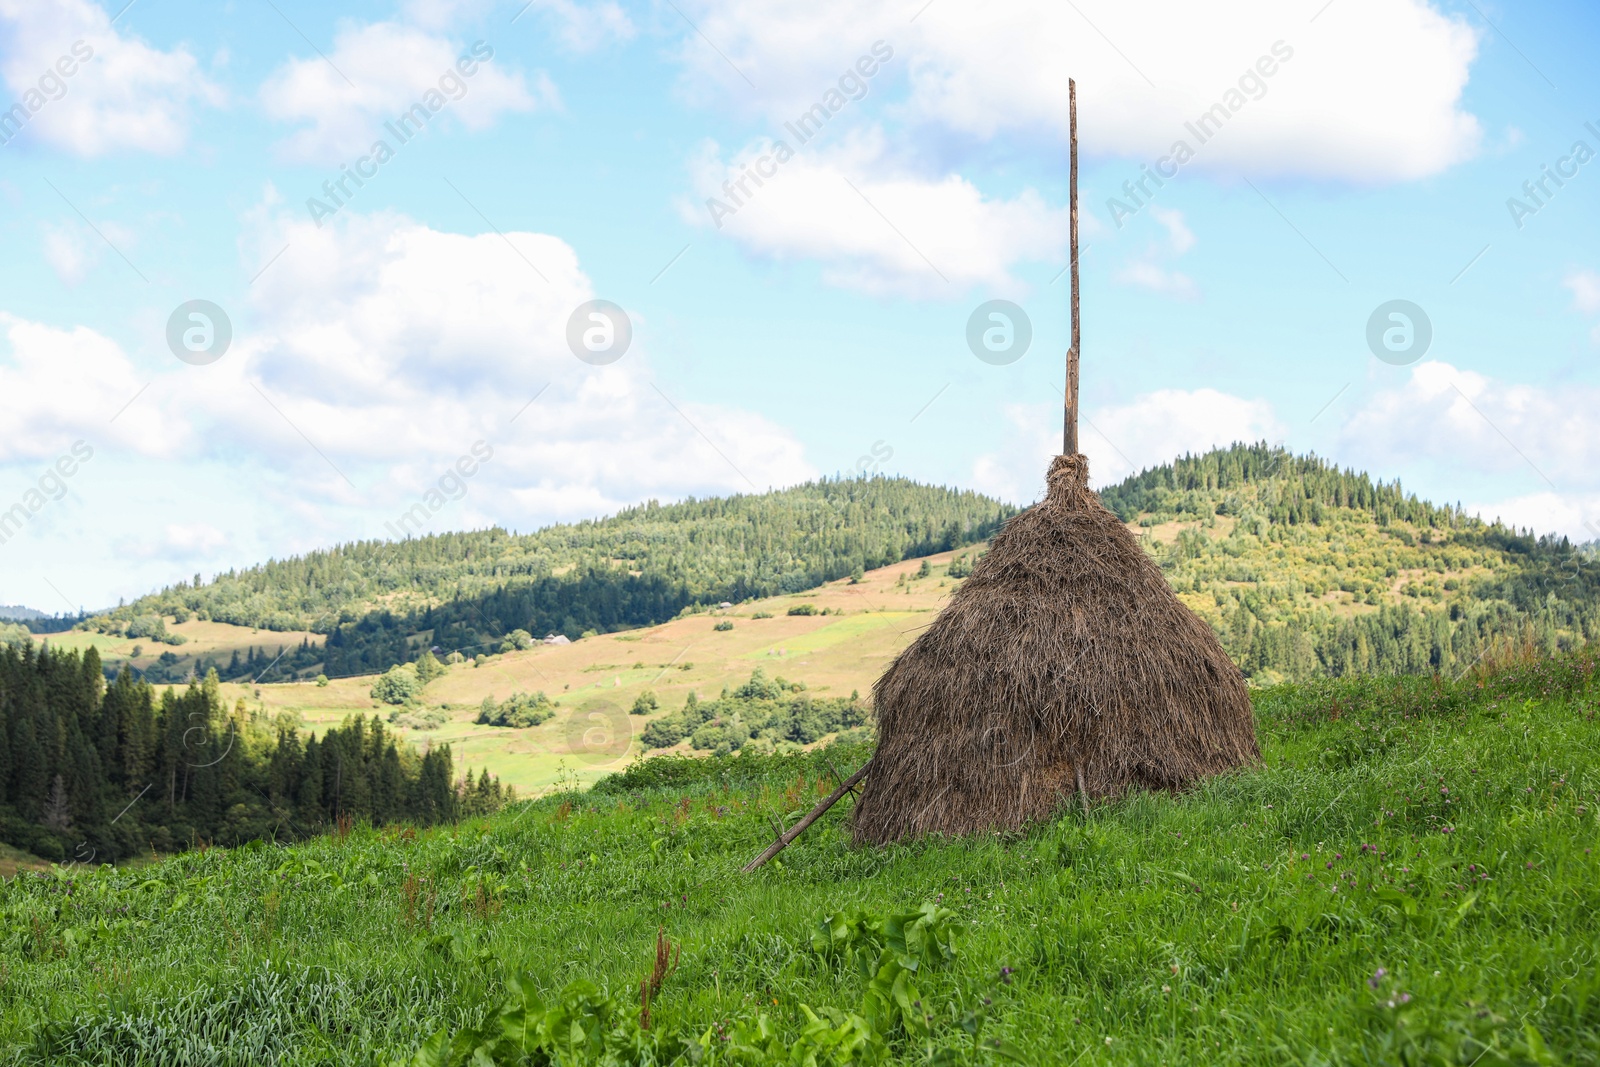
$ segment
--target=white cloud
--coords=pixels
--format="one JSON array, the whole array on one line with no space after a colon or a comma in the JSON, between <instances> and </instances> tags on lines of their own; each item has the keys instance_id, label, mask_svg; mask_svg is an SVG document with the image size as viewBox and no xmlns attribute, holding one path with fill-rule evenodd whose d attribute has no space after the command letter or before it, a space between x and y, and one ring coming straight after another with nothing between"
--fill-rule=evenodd
<instances>
[{"instance_id":1,"label":"white cloud","mask_svg":"<svg viewBox=\"0 0 1600 1067\"><path fill-rule=\"evenodd\" d=\"M1224 5L1158 0L1132 5L1110 0L997 0L987 4L935 3L909 21L919 5L903 0L773 0L757 5L728 0L701 0L685 7L705 37L685 29L681 53L692 92L705 99L755 99L769 117L786 117L814 101L877 38L896 50L873 92L890 92L882 83L905 77L909 85L900 110L907 120L945 142L1014 137L1056 157L1065 134L1068 71L1078 79L1080 126L1085 153L1153 162L1183 138L1197 151L1191 166L1225 175L1293 175L1368 183L1416 179L1474 156L1482 136L1480 122L1462 107L1462 94L1479 47L1478 35L1462 17L1446 15L1426 0L1342 0L1309 24L1315 7L1269 0L1242 0ZM1202 145L1184 127L1221 102L1229 111L1222 130ZM1263 78L1254 66L1280 42L1279 55Z\"/></svg>"},{"instance_id":2,"label":"white cloud","mask_svg":"<svg viewBox=\"0 0 1600 1067\"><path fill-rule=\"evenodd\" d=\"M611 42L632 40L637 35L637 28L622 8L612 0L588 4L577 3L572 0L529 0L529 7L540 12L555 26L558 37L569 50L576 52L588 52Z\"/></svg>"},{"instance_id":3,"label":"white cloud","mask_svg":"<svg viewBox=\"0 0 1600 1067\"><path fill-rule=\"evenodd\" d=\"M1592 314L1600 311L1600 273L1589 270L1578 270L1570 273L1563 283L1573 294L1575 308L1583 313Z\"/></svg>"},{"instance_id":4,"label":"white cloud","mask_svg":"<svg viewBox=\"0 0 1600 1067\"><path fill-rule=\"evenodd\" d=\"M644 499L745 492L802 481L815 475L794 435L754 413L699 402L651 376L644 322L635 321L634 344L620 362L600 368L579 361L566 346L566 324L575 307L595 296L573 250L557 238L534 233L445 234L404 218L344 213L322 226L259 212L251 221L264 245L291 248L252 288L253 306L234 309L234 345L219 362L195 368L161 353L161 372L146 376L115 342L85 329L67 331L0 315L12 354L0 362L0 462L49 457L77 436L153 458L222 462L231 470L249 470L285 509L304 508L310 521L325 525L330 504L370 519L360 535L378 536L478 440L495 450L460 505L436 517L440 529L495 522L522 527L610 512ZM205 539L192 531L128 546L159 558L207 555Z\"/></svg>"},{"instance_id":5,"label":"white cloud","mask_svg":"<svg viewBox=\"0 0 1600 1067\"><path fill-rule=\"evenodd\" d=\"M1193 301L1199 299L1199 288L1190 276L1179 272L1170 270L1147 260L1133 262L1115 270L1112 276L1114 281L1147 289L1154 292L1184 300Z\"/></svg>"},{"instance_id":6,"label":"white cloud","mask_svg":"<svg viewBox=\"0 0 1600 1067\"><path fill-rule=\"evenodd\" d=\"M1250 400L1208 388L1193 390L1162 390L1139 396L1127 403L1087 410L1079 429L1080 448L1088 458L1092 484L1098 487L1113 484L1143 469L1172 461L1176 457L1238 442L1281 441L1285 431L1267 401ZM1061 409L1053 405L1009 405L1006 412L1013 430L1002 450L980 456L973 466L973 487L1014 502L1029 502L1041 496L1048 461L1060 451Z\"/></svg>"},{"instance_id":7,"label":"white cloud","mask_svg":"<svg viewBox=\"0 0 1600 1067\"><path fill-rule=\"evenodd\" d=\"M13 100L0 101L0 110L18 104L27 118L22 135L79 156L92 157L124 149L170 154L184 147L194 103L222 104L222 91L204 76L195 57L182 46L163 52L121 33L103 8L86 0L0 0L0 77Z\"/></svg>"},{"instance_id":8,"label":"white cloud","mask_svg":"<svg viewBox=\"0 0 1600 1067\"><path fill-rule=\"evenodd\" d=\"M41 250L44 259L64 284L74 288L103 260L107 241L119 249L132 249L138 244L138 235L134 230L113 221L101 222L98 235L87 226L69 221L63 225L42 224Z\"/></svg>"},{"instance_id":9,"label":"white cloud","mask_svg":"<svg viewBox=\"0 0 1600 1067\"><path fill-rule=\"evenodd\" d=\"M567 347L565 327L574 308L595 295L573 249L555 237L528 233L465 235L442 233L397 217L345 215L319 229L307 222L273 223L268 245L291 245L283 265L260 278L254 311L261 328L245 340L237 372L254 380L283 414L270 411L248 385L233 392L244 399L232 432L250 439L250 447L294 458L316 492L345 497L350 490L300 439L296 427L353 479L375 471L375 497L404 503L476 440L488 441L497 455L475 482L507 494L490 512L503 522L582 516L658 496L751 490L810 477L799 443L786 431L750 413L698 405L651 381L642 323L635 322L635 345L618 364L597 368L578 361Z\"/></svg>"},{"instance_id":10,"label":"white cloud","mask_svg":"<svg viewBox=\"0 0 1600 1067\"><path fill-rule=\"evenodd\" d=\"M1190 452L1196 453L1238 442L1281 441L1286 433L1268 401L1247 399L1207 387L1194 390L1160 390L1137 397L1129 403L1093 410L1080 434L1092 459L1098 458L1102 485Z\"/></svg>"},{"instance_id":11,"label":"white cloud","mask_svg":"<svg viewBox=\"0 0 1600 1067\"><path fill-rule=\"evenodd\" d=\"M55 457L79 437L96 449L110 442L152 456L173 456L188 440L187 420L167 421L153 407L131 402L151 380L139 372L117 343L85 327L63 330L0 312L0 330L7 344L0 348L0 421L8 430L0 439L0 462L30 461Z\"/></svg>"},{"instance_id":12,"label":"white cloud","mask_svg":"<svg viewBox=\"0 0 1600 1067\"><path fill-rule=\"evenodd\" d=\"M1480 486L1491 479L1533 487L1530 491L1497 498L1480 488L1466 502L1468 512L1540 532L1555 532L1583 541L1593 540L1600 525L1600 431L1591 414L1600 407L1600 389L1570 384L1553 389L1507 382L1431 360L1414 367L1404 384L1377 391L1341 429L1339 453L1356 461L1390 471L1431 467L1459 482L1463 472Z\"/></svg>"},{"instance_id":13,"label":"white cloud","mask_svg":"<svg viewBox=\"0 0 1600 1067\"><path fill-rule=\"evenodd\" d=\"M1498 380L1434 360L1416 365L1403 385L1380 390L1363 404L1341 430L1340 454L1355 456L1386 470L1422 459L1450 468L1526 477L1542 491L1552 489L1561 493L1600 488L1600 426L1592 414L1600 408L1600 389L1576 385L1548 389Z\"/></svg>"},{"instance_id":14,"label":"white cloud","mask_svg":"<svg viewBox=\"0 0 1600 1067\"><path fill-rule=\"evenodd\" d=\"M183 561L190 564L200 559L215 559L234 545L230 534L206 522L166 524L157 537L145 537L132 534L119 537L113 542L114 550L120 555L143 559L161 559Z\"/></svg>"},{"instance_id":15,"label":"white cloud","mask_svg":"<svg viewBox=\"0 0 1600 1067\"><path fill-rule=\"evenodd\" d=\"M1150 210L1153 216L1168 232L1170 247L1173 255L1180 256L1190 250L1197 243L1193 233L1187 226L1181 211L1164 209L1153 205Z\"/></svg>"},{"instance_id":16,"label":"white cloud","mask_svg":"<svg viewBox=\"0 0 1600 1067\"><path fill-rule=\"evenodd\" d=\"M98 259L97 250L91 248L82 229L70 224L58 227L47 224L43 228L42 249L44 258L65 285L75 286L84 279L90 266Z\"/></svg>"},{"instance_id":17,"label":"white cloud","mask_svg":"<svg viewBox=\"0 0 1600 1067\"><path fill-rule=\"evenodd\" d=\"M1464 505L1466 511L1490 521L1499 520L1513 527L1531 529L1538 534L1552 533L1566 536L1578 543L1600 541L1600 493L1560 493L1547 490L1489 501L1470 501Z\"/></svg>"},{"instance_id":18,"label":"white cloud","mask_svg":"<svg viewBox=\"0 0 1600 1067\"><path fill-rule=\"evenodd\" d=\"M905 167L889 155L881 131L872 130L845 137L835 148L800 151L786 162L777 163L771 143L757 143L726 162L712 146L695 163L693 178L696 201L681 208L686 221L715 227L753 254L781 261L805 258L820 260L828 283L877 294L898 293L937 299L959 299L975 284L999 291L1018 287L1010 271L1021 261L1064 261L1068 220L1066 209L1052 207L1030 189L1008 200L988 197L960 175L925 176ZM711 198L733 212L714 219ZM747 172L758 176L736 185Z\"/></svg>"},{"instance_id":19,"label":"white cloud","mask_svg":"<svg viewBox=\"0 0 1600 1067\"><path fill-rule=\"evenodd\" d=\"M531 91L522 73L504 69L492 46L483 42L462 45L415 27L389 21L341 28L327 60L319 56L289 60L269 77L260 90L263 107L272 119L306 125L281 146L287 159L327 162L347 161L382 139L398 150L395 136L384 129L387 122L397 122L416 105L424 105L420 123L458 122L475 131L492 125L502 114L558 106L557 90L544 74L536 74ZM463 58L474 73L467 77L456 66Z\"/></svg>"},{"instance_id":20,"label":"white cloud","mask_svg":"<svg viewBox=\"0 0 1600 1067\"><path fill-rule=\"evenodd\" d=\"M1114 270L1112 274L1113 281L1137 287L1185 301L1200 300L1200 288L1189 275L1165 267L1162 261L1179 257L1196 245L1195 235L1187 226L1181 211L1151 207L1152 216L1167 230L1167 248L1153 243L1137 258Z\"/></svg>"},{"instance_id":21,"label":"white cloud","mask_svg":"<svg viewBox=\"0 0 1600 1067\"><path fill-rule=\"evenodd\" d=\"M615 0L597 0L583 4L575 0L514 0L511 22L540 16L554 28L556 36L567 49L578 53L588 52L611 42L632 40L637 34L637 27ZM495 0L407 0L402 10L406 21L428 30L441 31L466 20L480 17L495 6Z\"/></svg>"},{"instance_id":22,"label":"white cloud","mask_svg":"<svg viewBox=\"0 0 1600 1067\"><path fill-rule=\"evenodd\" d=\"M479 18L494 6L494 0L406 0L402 8L405 20L414 25L430 30L439 31L465 20Z\"/></svg>"}]
</instances>

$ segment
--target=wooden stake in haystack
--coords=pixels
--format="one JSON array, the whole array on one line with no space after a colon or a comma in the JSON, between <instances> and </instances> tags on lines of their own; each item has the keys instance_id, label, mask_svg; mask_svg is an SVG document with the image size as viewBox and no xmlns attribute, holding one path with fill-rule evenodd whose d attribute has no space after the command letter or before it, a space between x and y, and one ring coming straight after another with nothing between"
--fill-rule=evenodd
<instances>
[{"instance_id":1,"label":"wooden stake in haystack","mask_svg":"<svg viewBox=\"0 0 1600 1067\"><path fill-rule=\"evenodd\" d=\"M872 759L851 780L865 782L852 819L856 842L878 844L932 833L959 834L1018 828L1054 814L1069 797L1113 796L1131 787L1171 790L1260 759L1253 714L1244 680L1206 623L1185 607L1131 533L1088 487L1087 459L1078 450L1079 292L1076 90L1069 80L1071 336L1066 369L1063 452L1048 467L1046 499L1010 520L936 619L891 665L873 687L879 745ZM843 787L745 869L752 870L780 850L845 791Z\"/></svg>"},{"instance_id":2,"label":"wooden stake in haystack","mask_svg":"<svg viewBox=\"0 0 1600 1067\"><path fill-rule=\"evenodd\" d=\"M1046 499L1009 521L933 623L896 659L874 687L879 742L852 825L857 842L880 843L931 833L957 834L1017 828L1055 813L1069 796L1111 796L1132 787L1173 789L1259 759L1252 709L1243 680L1209 626L1183 604L1132 535L1088 487L1087 459L1078 450L1079 297L1076 91L1069 81L1071 333L1065 394L1064 452L1049 465Z\"/></svg>"}]
</instances>

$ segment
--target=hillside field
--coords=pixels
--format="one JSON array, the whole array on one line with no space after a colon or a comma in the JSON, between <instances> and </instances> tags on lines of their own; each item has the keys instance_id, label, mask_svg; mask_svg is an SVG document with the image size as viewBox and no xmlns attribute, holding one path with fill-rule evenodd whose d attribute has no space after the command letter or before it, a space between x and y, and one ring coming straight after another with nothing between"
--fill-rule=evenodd
<instances>
[{"instance_id":1,"label":"hillside field","mask_svg":"<svg viewBox=\"0 0 1600 1067\"><path fill-rule=\"evenodd\" d=\"M9 1063L822 1064L1592 1064L1600 1062L1600 801L1594 657L1570 656L1470 671L1460 682L1425 678L1323 681L1255 692L1264 763L1182 795L1134 794L1081 813L1072 805L1027 833L856 850L847 842L848 797L776 861L751 876L738 868L868 754L866 745L784 755L646 760L584 792L563 791L486 818L429 830L356 828L303 843L195 851L132 869L69 867L0 884L0 1047ZM640 987L661 977L644 1013Z\"/></svg>"},{"instance_id":2,"label":"hillside field","mask_svg":"<svg viewBox=\"0 0 1600 1067\"><path fill-rule=\"evenodd\" d=\"M1461 673L1492 649L1533 646L1547 654L1588 643L1600 621L1600 563L1591 551L1551 546L1404 496L1398 489L1262 447L1237 446L1147 472L1102 493L1161 566L1182 600L1214 626L1229 653L1256 685L1326 674ZM481 663L455 665L404 710L427 712L429 730L415 714L398 720L400 733L418 747L449 742L460 765L485 767L527 796L562 781L593 782L639 752L639 735L649 722L680 708L691 691L706 699L745 682L758 667L827 698L867 692L887 662L926 624L959 580L947 572L955 556L971 562L983 549L976 545L900 561L803 591L743 600L727 611L691 606L669 621L516 652L489 645ZM175 659L166 676L256 650L263 660L287 648L298 680L280 683L281 667L252 685L249 675L224 691L267 715L290 711L315 733L358 713L388 715L393 709L370 698L374 673L336 677L324 688L311 683L326 634L258 629L193 618L165 626L189 641L173 648L86 629L48 638L66 648L93 644L113 668L125 663L150 672L158 649ZM555 719L526 728L478 726L481 701L542 692L555 702ZM660 510L604 523L584 535L616 552L641 530L676 530ZM425 629L403 640L384 666L419 655L442 631ZM711 525L721 539L738 539L737 527L694 511L676 522ZM636 697L654 691L660 707L650 716L627 715ZM824 486L824 500L863 491L848 484ZM887 499L902 503L903 495L937 491L899 486ZM788 616L788 609L801 603L829 614ZM561 527L534 539L551 543ZM909 512L893 518L910 530ZM820 525L807 537L827 541ZM804 495L788 506L810 507ZM421 542L406 551L426 555Z\"/></svg>"},{"instance_id":3,"label":"hillside field","mask_svg":"<svg viewBox=\"0 0 1600 1067\"><path fill-rule=\"evenodd\" d=\"M480 666L457 664L424 690L423 706L447 710L449 721L437 730L398 729L415 745L450 743L458 766L483 767L525 794L540 792L565 779L587 784L622 767L642 750L637 737L648 722L682 706L691 690L708 699L747 680L755 669L805 683L815 696L847 696L854 690L866 694L882 669L931 617L954 587L946 575L951 557L979 552L981 548L926 557L931 575L918 579L921 558L866 572L858 584L843 579L807 592L754 601L637 630L584 638L564 646L543 646L491 656ZM240 697L272 714L292 711L313 731L336 725L350 714L387 715L392 709L370 698L374 675L329 680L324 688L310 682L222 686L230 701ZM556 719L522 729L475 725L480 705L487 695L501 701L514 693L543 691L558 705ZM644 717L627 714L639 694L647 690L657 694L662 710ZM810 604L819 614L790 616L789 608ZM732 622L732 630L714 630L719 622Z\"/></svg>"}]
</instances>

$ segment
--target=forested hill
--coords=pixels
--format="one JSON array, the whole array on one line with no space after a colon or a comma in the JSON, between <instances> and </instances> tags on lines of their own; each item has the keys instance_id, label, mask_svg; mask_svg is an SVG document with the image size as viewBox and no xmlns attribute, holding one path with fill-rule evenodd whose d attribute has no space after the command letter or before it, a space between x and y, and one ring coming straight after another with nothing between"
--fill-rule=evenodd
<instances>
[{"instance_id":1,"label":"forested hill","mask_svg":"<svg viewBox=\"0 0 1600 1067\"><path fill-rule=\"evenodd\" d=\"M1600 561L1594 548L1507 528L1408 496L1399 484L1374 483L1369 477L1263 445L1239 445L1150 470L1101 492L1105 504L1144 533L1145 543L1180 596L1216 628L1230 654L1253 679L1263 681L1356 673L1456 673L1489 651L1552 651L1600 640Z\"/></svg>"},{"instance_id":2,"label":"forested hill","mask_svg":"<svg viewBox=\"0 0 1600 1067\"><path fill-rule=\"evenodd\" d=\"M903 478L877 477L818 481L779 491L662 505L652 502L597 521L558 525L520 536L501 529L434 535L397 542L362 541L224 574L207 583L180 583L96 619L89 625L103 630L154 629L159 619L196 617L278 631L307 629L328 634L326 673L331 676L383 669L412 657L407 639L426 630L446 650L488 649L514 630L577 636L666 621L690 605L801 591L864 569L985 540L1016 509L974 492L922 485Z\"/></svg>"},{"instance_id":3,"label":"forested hill","mask_svg":"<svg viewBox=\"0 0 1600 1067\"><path fill-rule=\"evenodd\" d=\"M362 542L230 573L204 585L179 584L87 624L131 636L160 634L165 619L200 616L270 630L309 629L328 634L326 649L306 645L275 662L273 679L324 671L331 676L376 672L415 658L428 645L470 656L553 631L576 637L667 621L688 607L807 589L861 570L984 540L1015 510L982 495L881 478L820 481L778 492L633 508L606 519L515 535L499 529L432 536L395 543ZM1245 672L1260 681L1362 672L1420 672L1455 670L1497 643L1550 650L1600 639L1600 560L1587 548L1486 522L1318 459L1259 444L1220 449L1148 470L1101 491L1103 502L1138 531L1183 599L1212 624ZM244 663L224 677L260 673L259 664Z\"/></svg>"}]
</instances>

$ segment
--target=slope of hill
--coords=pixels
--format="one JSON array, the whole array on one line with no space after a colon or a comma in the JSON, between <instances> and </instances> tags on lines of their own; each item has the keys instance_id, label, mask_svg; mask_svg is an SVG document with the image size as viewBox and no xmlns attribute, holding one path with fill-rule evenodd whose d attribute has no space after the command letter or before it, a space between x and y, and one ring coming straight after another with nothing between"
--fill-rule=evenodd
<instances>
[{"instance_id":1,"label":"slope of hill","mask_svg":"<svg viewBox=\"0 0 1600 1067\"><path fill-rule=\"evenodd\" d=\"M1400 487L1263 445L1218 450L1143 473L1101 493L1105 504L1140 532L1182 598L1215 626L1234 660L1257 682L1354 673L1457 673L1496 646L1531 646L1548 653L1600 638L1600 558L1564 539L1540 538L1418 500Z\"/></svg>"},{"instance_id":2,"label":"slope of hill","mask_svg":"<svg viewBox=\"0 0 1600 1067\"><path fill-rule=\"evenodd\" d=\"M551 630L576 638L586 631L606 632L666 621L688 606L800 591L862 570L983 540L1015 509L979 494L917 484L904 479L876 477L816 482L775 492L632 508L609 518L515 535L499 529L431 536L399 542L359 542L226 574L208 583L181 583L95 619L90 628L113 634L162 630L164 619L203 619L270 630L308 630L328 634L322 668L330 677L379 670L414 657L419 633L447 651L491 651L517 628L542 636Z\"/></svg>"},{"instance_id":3,"label":"slope of hill","mask_svg":"<svg viewBox=\"0 0 1600 1067\"><path fill-rule=\"evenodd\" d=\"M977 548L896 563L802 593L750 601L729 609L695 613L658 625L586 638L564 645L540 645L450 665L409 703L393 707L372 697L373 675L332 679L329 683L241 684L222 686L228 701L242 699L269 721L286 712L311 732L325 731L356 715L392 717L394 731L419 748L448 742L459 762L486 769L522 793L546 791L561 780L588 784L621 767L643 750L650 725L681 710L693 694L707 702L748 682L756 669L807 686L806 694L823 701L867 694L884 665L925 625L959 580L949 574L964 572ZM482 702L543 693L550 701L551 717L535 725L497 726L479 723ZM652 695L657 706L645 714L629 714L640 696ZM694 740L686 738L674 748L693 752Z\"/></svg>"},{"instance_id":4,"label":"slope of hill","mask_svg":"<svg viewBox=\"0 0 1600 1067\"><path fill-rule=\"evenodd\" d=\"M1576 658L1439 683L1429 679L1340 680L1258 693L1263 764L1178 795L1136 794L1081 814L1075 804L1027 833L854 850L847 843L848 796L776 861L750 876L738 869L868 753L860 747L789 756L649 761L587 793L566 792L452 829L364 828L291 845L198 851L131 870L81 866L0 886L6 996L0 999L0 1058L20 1064L112 1063L765 1064L1593 1064L1600 1053L1600 857L1594 659ZM660 938L672 945L642 1006ZM438 1031L454 1037L410 1057Z\"/></svg>"},{"instance_id":5,"label":"slope of hill","mask_svg":"<svg viewBox=\"0 0 1600 1067\"><path fill-rule=\"evenodd\" d=\"M1012 511L990 499L892 478L821 482L770 494L635 508L609 519L515 536L498 530L437 536L393 544L363 542L227 575L203 586L180 585L93 620L85 627L108 637L146 637L138 665L162 681L214 664L225 678L276 680L378 673L436 646L441 654L492 655L554 630L573 638L661 624L699 606L791 594L873 568L974 543L989 535ZM1263 445L1236 445L1155 468L1102 491L1102 499L1141 535L1183 598L1218 630L1231 655L1258 682L1353 672L1456 672L1496 645L1571 648L1600 636L1600 560L1593 549L1516 531L1418 500L1400 487ZM185 640L202 617L215 629L231 621L258 631L211 632L205 649L164 648L154 642Z\"/></svg>"}]
</instances>

